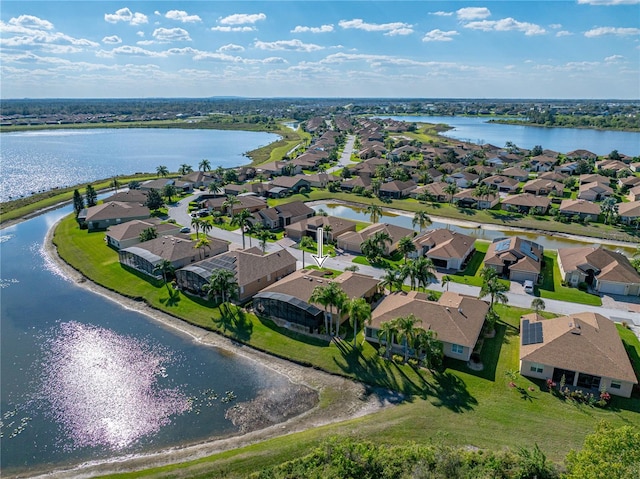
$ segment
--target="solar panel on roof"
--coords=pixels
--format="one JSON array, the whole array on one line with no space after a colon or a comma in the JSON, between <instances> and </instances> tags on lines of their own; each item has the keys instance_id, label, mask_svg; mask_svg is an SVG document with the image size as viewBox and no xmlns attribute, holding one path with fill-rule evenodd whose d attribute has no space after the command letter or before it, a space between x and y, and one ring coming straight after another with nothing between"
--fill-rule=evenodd
<instances>
[{"instance_id":1,"label":"solar panel on roof","mask_svg":"<svg viewBox=\"0 0 640 479\"><path fill-rule=\"evenodd\" d=\"M500 252L504 251L508 249L510 244L510 240L503 240L496 245L496 249L495 250L496 252Z\"/></svg>"},{"instance_id":2,"label":"solar panel on roof","mask_svg":"<svg viewBox=\"0 0 640 479\"><path fill-rule=\"evenodd\" d=\"M538 322L531 322L528 320L523 320L521 334L521 344L523 345L538 344L543 342L543 338L542 323Z\"/></svg>"}]
</instances>

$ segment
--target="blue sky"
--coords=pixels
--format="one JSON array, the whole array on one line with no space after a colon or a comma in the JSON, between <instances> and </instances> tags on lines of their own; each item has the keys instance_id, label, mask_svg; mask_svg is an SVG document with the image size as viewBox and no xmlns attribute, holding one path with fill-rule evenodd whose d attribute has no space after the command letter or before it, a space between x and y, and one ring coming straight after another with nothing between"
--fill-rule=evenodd
<instances>
[{"instance_id":1,"label":"blue sky","mask_svg":"<svg viewBox=\"0 0 640 479\"><path fill-rule=\"evenodd\" d=\"M164 1L2 1L0 16L1 98L87 98L240 96L251 97L295 97L536 98L603 98L640 99L640 0L502 1Z\"/></svg>"}]
</instances>

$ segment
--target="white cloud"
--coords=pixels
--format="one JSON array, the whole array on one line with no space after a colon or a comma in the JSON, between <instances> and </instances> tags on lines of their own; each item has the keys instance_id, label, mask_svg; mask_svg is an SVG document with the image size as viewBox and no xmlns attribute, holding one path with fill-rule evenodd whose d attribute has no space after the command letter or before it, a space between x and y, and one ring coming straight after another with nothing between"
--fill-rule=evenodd
<instances>
[{"instance_id":1,"label":"white cloud","mask_svg":"<svg viewBox=\"0 0 640 479\"><path fill-rule=\"evenodd\" d=\"M223 46L222 46L216 51L221 52L241 52L245 50L246 49L242 46L234 44L228 44Z\"/></svg>"},{"instance_id":2,"label":"white cloud","mask_svg":"<svg viewBox=\"0 0 640 479\"><path fill-rule=\"evenodd\" d=\"M137 25L144 24L148 23L148 17L141 13L137 12L133 13L129 8L125 7L116 11L114 14L105 14L104 17L105 21L112 23L117 23L121 21L127 23L131 25Z\"/></svg>"},{"instance_id":3,"label":"white cloud","mask_svg":"<svg viewBox=\"0 0 640 479\"><path fill-rule=\"evenodd\" d=\"M136 32L136 35L140 37L144 37L145 36L145 32L143 31L140 31Z\"/></svg>"},{"instance_id":4,"label":"white cloud","mask_svg":"<svg viewBox=\"0 0 640 479\"><path fill-rule=\"evenodd\" d=\"M571 36L574 34L570 32L565 30L561 30L556 33L556 37Z\"/></svg>"},{"instance_id":5,"label":"white cloud","mask_svg":"<svg viewBox=\"0 0 640 479\"><path fill-rule=\"evenodd\" d=\"M122 45L124 46L116 47L109 51L103 50L98 51L95 55L101 58L112 58L117 55L128 55L150 57L165 57L168 55L164 52L157 52L141 48L141 47L126 45Z\"/></svg>"},{"instance_id":6,"label":"white cloud","mask_svg":"<svg viewBox=\"0 0 640 479\"><path fill-rule=\"evenodd\" d=\"M117 44L122 43L122 42L121 38L116 35L111 35L113 36L105 36L102 40L103 43L108 44Z\"/></svg>"},{"instance_id":7,"label":"white cloud","mask_svg":"<svg viewBox=\"0 0 640 479\"><path fill-rule=\"evenodd\" d=\"M435 29L426 33L422 40L423 42L442 41L440 42L453 41L453 36L458 35L458 31L444 31L437 29Z\"/></svg>"},{"instance_id":8,"label":"white cloud","mask_svg":"<svg viewBox=\"0 0 640 479\"><path fill-rule=\"evenodd\" d=\"M615 63L619 61L624 59L624 56L615 54L617 55L612 55L608 57L605 58L605 62L611 63Z\"/></svg>"},{"instance_id":9,"label":"white cloud","mask_svg":"<svg viewBox=\"0 0 640 479\"><path fill-rule=\"evenodd\" d=\"M590 38L602 36L607 35L626 36L635 35L640 35L640 29L638 28L609 27L598 27L585 32L584 36Z\"/></svg>"},{"instance_id":10,"label":"white cloud","mask_svg":"<svg viewBox=\"0 0 640 479\"><path fill-rule=\"evenodd\" d=\"M187 31L181 28L173 28L169 29L160 27L156 29L153 33L153 37L159 42L186 41L192 41Z\"/></svg>"},{"instance_id":11,"label":"white cloud","mask_svg":"<svg viewBox=\"0 0 640 479\"><path fill-rule=\"evenodd\" d=\"M304 43L296 39L286 40L270 42L255 41L254 46L259 49L263 50L274 51L283 50L287 51L310 52L324 49L324 47L314 44Z\"/></svg>"},{"instance_id":12,"label":"white cloud","mask_svg":"<svg viewBox=\"0 0 640 479\"><path fill-rule=\"evenodd\" d=\"M640 4L640 0L578 0L578 4L601 5L606 6L625 5L629 5Z\"/></svg>"},{"instance_id":13,"label":"white cloud","mask_svg":"<svg viewBox=\"0 0 640 479\"><path fill-rule=\"evenodd\" d=\"M70 45L45 44L41 46L42 50L52 54L66 54L79 53L83 51L83 49Z\"/></svg>"},{"instance_id":14,"label":"white cloud","mask_svg":"<svg viewBox=\"0 0 640 479\"><path fill-rule=\"evenodd\" d=\"M68 44L80 47L96 47L100 45L93 41L86 39L72 37L60 32L54 32L47 30L41 30L30 28L20 21L16 21L8 24L0 21L0 31L3 35L0 38L0 45L13 47L29 45L30 46L38 46L44 48L44 45L51 44ZM16 34L12 36L6 34Z\"/></svg>"},{"instance_id":15,"label":"white cloud","mask_svg":"<svg viewBox=\"0 0 640 479\"><path fill-rule=\"evenodd\" d=\"M550 23L549 28L554 29L558 29L562 28L562 24L551 24Z\"/></svg>"},{"instance_id":16,"label":"white cloud","mask_svg":"<svg viewBox=\"0 0 640 479\"><path fill-rule=\"evenodd\" d=\"M334 31L333 25L327 24L328 25L323 25L319 27L297 26L290 32L292 33L326 33Z\"/></svg>"},{"instance_id":17,"label":"white cloud","mask_svg":"<svg viewBox=\"0 0 640 479\"><path fill-rule=\"evenodd\" d=\"M169 19L180 21L184 23L202 22L201 18L197 15L188 15L187 11L177 10L171 10L166 13L165 17Z\"/></svg>"},{"instance_id":18,"label":"white cloud","mask_svg":"<svg viewBox=\"0 0 640 479\"><path fill-rule=\"evenodd\" d=\"M46 30L50 30L53 29L53 24L46 20L41 19L38 17L30 15L21 15L18 17L14 17L9 20L9 24L29 28L42 28Z\"/></svg>"},{"instance_id":19,"label":"white cloud","mask_svg":"<svg viewBox=\"0 0 640 479\"><path fill-rule=\"evenodd\" d=\"M355 19L351 20L340 20L339 25L344 29L357 29L372 32L386 32L383 34L389 36L400 35L407 35L413 33L412 25L400 22L397 22L381 24L366 23L361 19Z\"/></svg>"},{"instance_id":20,"label":"white cloud","mask_svg":"<svg viewBox=\"0 0 640 479\"><path fill-rule=\"evenodd\" d=\"M429 15L442 16L453 16L454 12L437 11L435 12L429 12Z\"/></svg>"},{"instance_id":21,"label":"white cloud","mask_svg":"<svg viewBox=\"0 0 640 479\"><path fill-rule=\"evenodd\" d=\"M256 31L256 27L244 26L235 27L225 26L216 26L211 28L212 31L227 32L247 32Z\"/></svg>"},{"instance_id":22,"label":"white cloud","mask_svg":"<svg viewBox=\"0 0 640 479\"><path fill-rule=\"evenodd\" d=\"M259 21L266 19L266 15L262 13L257 14L234 14L220 19L219 23L223 25L236 25L253 24Z\"/></svg>"},{"instance_id":23,"label":"white cloud","mask_svg":"<svg viewBox=\"0 0 640 479\"><path fill-rule=\"evenodd\" d=\"M467 21L472 20L483 19L489 17L491 13L489 9L485 7L465 7L467 8L462 8L456 11L457 17L460 21Z\"/></svg>"},{"instance_id":24,"label":"white cloud","mask_svg":"<svg viewBox=\"0 0 640 479\"><path fill-rule=\"evenodd\" d=\"M471 22L464 25L465 28L486 31L520 31L525 33L525 35L536 35L545 34L546 30L538 25L526 22L520 22L512 18L506 18L496 21L490 20L486 20Z\"/></svg>"}]
</instances>

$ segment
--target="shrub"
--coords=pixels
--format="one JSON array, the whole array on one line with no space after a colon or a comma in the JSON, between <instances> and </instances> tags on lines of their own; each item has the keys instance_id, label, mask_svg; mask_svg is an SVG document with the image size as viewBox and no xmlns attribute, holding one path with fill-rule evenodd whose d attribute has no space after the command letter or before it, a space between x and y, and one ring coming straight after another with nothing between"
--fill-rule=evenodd
<instances>
[{"instance_id":1,"label":"shrub","mask_svg":"<svg viewBox=\"0 0 640 479\"><path fill-rule=\"evenodd\" d=\"M588 289L588 284L585 282L580 282L578 285L578 289L581 291L585 291L585 293Z\"/></svg>"}]
</instances>

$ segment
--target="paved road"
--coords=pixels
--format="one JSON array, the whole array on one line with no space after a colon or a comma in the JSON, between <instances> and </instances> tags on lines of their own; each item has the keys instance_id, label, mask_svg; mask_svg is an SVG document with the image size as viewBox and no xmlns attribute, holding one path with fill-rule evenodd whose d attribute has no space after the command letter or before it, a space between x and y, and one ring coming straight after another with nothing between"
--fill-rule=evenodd
<instances>
[{"instance_id":1,"label":"paved road","mask_svg":"<svg viewBox=\"0 0 640 479\"><path fill-rule=\"evenodd\" d=\"M544 299L546 311L561 314L572 314L582 312L597 312L617 322L625 321L632 325L635 333L640 337L640 305L616 301L611 298L604 298L603 305L599 307L548 299ZM169 207L169 216L177 221L180 225L190 226L191 218L187 212L187 204L201 193L196 192L193 196L183 199L179 203ZM512 282L511 292L507 293L509 305L524 308L530 308L533 296L525 293L522 289L522 285ZM267 244L266 252L272 252L281 249L286 249L298 260L297 267L302 269L303 261L303 251L293 247L296 243L289 239L285 238L276 242ZM240 230L230 231L217 228L213 228L209 236L232 242L231 249L242 248L242 237ZM353 265L353 255L344 254L327 258L324 267L343 271L345 267ZM447 286L448 290L477 297L480 291L479 287L450 282ZM358 272L379 278L384 274L384 270L364 265L358 265ZM439 280L443 274L437 273L438 283L431 284L430 289L437 291L444 291ZM258 240L246 238L246 246L258 246ZM305 265L314 264L310 254L305 253Z\"/></svg>"},{"instance_id":2,"label":"paved road","mask_svg":"<svg viewBox=\"0 0 640 479\"><path fill-rule=\"evenodd\" d=\"M343 168L348 165L357 164L351 161L351 157L353 149L355 142L355 135L348 135L345 145L340 158L338 159L338 163L334 166L326 170L327 173L331 173L338 170Z\"/></svg>"}]
</instances>

